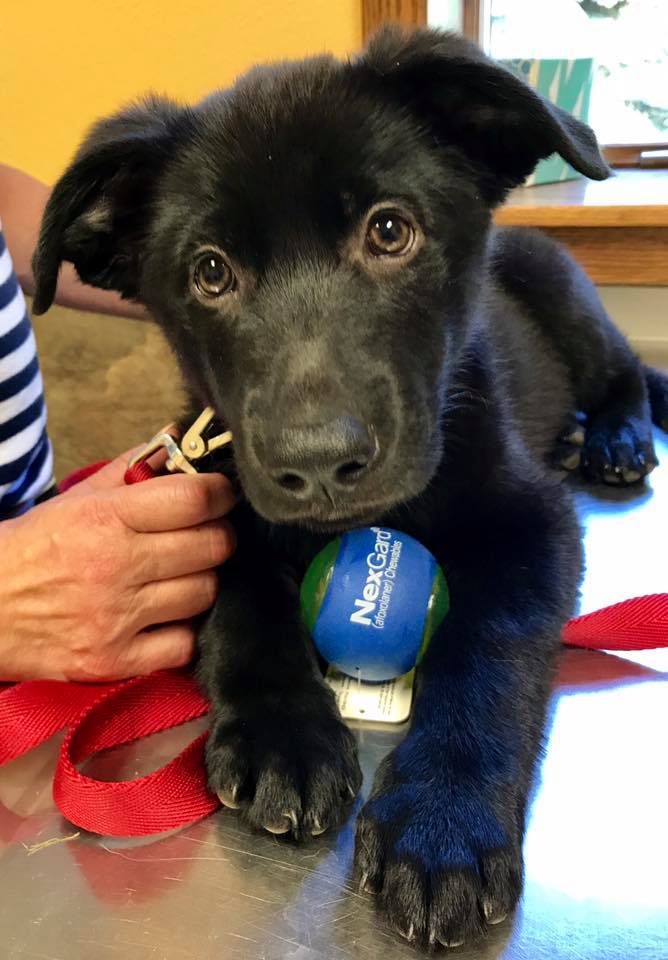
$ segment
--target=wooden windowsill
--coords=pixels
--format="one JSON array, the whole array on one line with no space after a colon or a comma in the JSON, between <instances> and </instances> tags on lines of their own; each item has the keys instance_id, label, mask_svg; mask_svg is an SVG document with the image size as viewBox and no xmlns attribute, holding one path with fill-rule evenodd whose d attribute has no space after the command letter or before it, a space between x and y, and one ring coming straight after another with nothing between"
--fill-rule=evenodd
<instances>
[{"instance_id":1,"label":"wooden windowsill","mask_svg":"<svg viewBox=\"0 0 668 960\"><path fill-rule=\"evenodd\" d=\"M501 225L586 228L591 227L668 227L668 169L656 170L618 170L608 180L597 182L581 179L545 185L519 188L511 193L506 204L497 212L496 221Z\"/></svg>"},{"instance_id":2,"label":"wooden windowsill","mask_svg":"<svg viewBox=\"0 0 668 960\"><path fill-rule=\"evenodd\" d=\"M505 205L497 211L496 220L499 225L538 227L567 247L596 283L607 284L668 286L668 170L622 170L606 181L594 182L582 179L554 184L520 188L512 192Z\"/></svg>"}]
</instances>

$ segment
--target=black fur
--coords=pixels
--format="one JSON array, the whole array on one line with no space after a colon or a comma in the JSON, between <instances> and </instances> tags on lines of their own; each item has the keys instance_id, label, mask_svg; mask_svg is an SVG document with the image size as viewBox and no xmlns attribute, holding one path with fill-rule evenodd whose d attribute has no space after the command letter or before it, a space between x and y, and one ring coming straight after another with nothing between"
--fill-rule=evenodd
<instances>
[{"instance_id":1,"label":"black fur","mask_svg":"<svg viewBox=\"0 0 668 960\"><path fill-rule=\"evenodd\" d=\"M563 250L536 233L491 230L491 210L538 162L556 150L588 177L608 175L591 130L539 97L457 35L387 30L352 64L321 58L252 71L233 88L188 109L155 99L100 122L50 197L35 262L37 312L50 306L61 260L72 260L83 280L143 300L160 323L180 360L195 410L211 402L235 434L234 452L212 465L233 475L246 495L235 513L240 548L222 570L220 598L201 633L199 677L213 704L207 760L211 786L254 824L308 836L336 823L361 784L353 738L341 721L300 621L297 588L307 564L335 530L371 520L400 528L423 542L443 564L451 591L451 610L424 660L413 718L405 740L383 763L358 825L357 866L393 925L411 940L452 944L479 934L513 908L521 891L523 828L561 627L573 610L581 567L579 532L569 496L552 464L555 456L597 481L636 482L654 465L649 415L666 427L668 396L665 378L642 368L605 314L591 283ZM415 227L416 246L404 259L370 257L364 238L369 210L380 203L400 211ZM206 303L193 286L193 259L207 243L223 249L237 276L235 291Z\"/></svg>"}]
</instances>

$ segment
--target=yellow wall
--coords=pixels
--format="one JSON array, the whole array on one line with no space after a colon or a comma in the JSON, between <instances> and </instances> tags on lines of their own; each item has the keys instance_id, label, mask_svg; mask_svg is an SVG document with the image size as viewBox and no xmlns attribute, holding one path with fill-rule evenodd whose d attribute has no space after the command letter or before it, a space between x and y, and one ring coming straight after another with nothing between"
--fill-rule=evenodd
<instances>
[{"instance_id":1,"label":"yellow wall","mask_svg":"<svg viewBox=\"0 0 668 960\"><path fill-rule=\"evenodd\" d=\"M50 183L60 173L90 122L150 89L190 102L228 82L253 63L287 57L297 57L329 50L340 56L353 51L361 44L361 0L185 0L0 0L0 162L18 167Z\"/></svg>"}]
</instances>

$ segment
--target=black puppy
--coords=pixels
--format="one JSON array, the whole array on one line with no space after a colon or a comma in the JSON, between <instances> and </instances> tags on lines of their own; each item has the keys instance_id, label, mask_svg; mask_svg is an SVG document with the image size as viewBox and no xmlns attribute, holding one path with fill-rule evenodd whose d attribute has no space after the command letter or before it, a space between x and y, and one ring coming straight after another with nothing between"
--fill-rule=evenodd
<instances>
[{"instance_id":1,"label":"black puppy","mask_svg":"<svg viewBox=\"0 0 668 960\"><path fill-rule=\"evenodd\" d=\"M400 933L421 943L455 945L505 917L521 893L523 828L562 624L573 612L581 566L579 531L570 500L550 459L572 457L576 411L587 415L581 466L592 481L639 482L654 464L650 408L656 422L668 426L668 383L640 365L606 315L590 282L564 251L536 233L491 230L491 212L540 160L556 151L582 173L599 180L609 175L591 130L541 98L459 36L426 31L406 35L388 28L351 64L325 57L254 70L232 87L189 109L155 98L98 124L52 193L35 259L36 313L49 308L61 260L73 261L83 281L142 300L162 325L182 366L195 411L210 403L235 436L233 460L223 456L216 467L234 475L245 495L235 514L240 548L221 571L221 595L201 634L199 675L213 706L207 760L211 787L256 826L308 838L335 824L361 783L353 738L338 714L299 619L298 586L307 564L335 531L371 522L398 527L423 542L445 567L452 608L425 658L413 718L405 740L383 763L358 825L357 868Z\"/></svg>"}]
</instances>

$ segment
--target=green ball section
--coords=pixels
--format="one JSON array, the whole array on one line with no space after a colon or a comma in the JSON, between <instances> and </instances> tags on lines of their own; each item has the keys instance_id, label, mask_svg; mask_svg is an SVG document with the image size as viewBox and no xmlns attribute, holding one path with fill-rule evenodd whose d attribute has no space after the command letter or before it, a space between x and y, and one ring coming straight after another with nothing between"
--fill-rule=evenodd
<instances>
[{"instance_id":1,"label":"green ball section","mask_svg":"<svg viewBox=\"0 0 668 960\"><path fill-rule=\"evenodd\" d=\"M446 580L441 567L437 564L427 611L423 636L423 641L416 660L416 665L419 665L432 638L448 612L450 605L449 593Z\"/></svg>"},{"instance_id":2,"label":"green ball section","mask_svg":"<svg viewBox=\"0 0 668 960\"><path fill-rule=\"evenodd\" d=\"M341 538L337 537L331 541L318 553L309 566L303 579L300 594L302 617L308 629L312 634L323 601L330 585L336 560L341 544ZM416 666L420 663L433 636L447 614L450 604L448 587L441 567L437 565L427 610L422 643L416 659Z\"/></svg>"},{"instance_id":3,"label":"green ball section","mask_svg":"<svg viewBox=\"0 0 668 960\"><path fill-rule=\"evenodd\" d=\"M323 601L330 584L336 559L341 545L341 538L337 537L331 541L318 553L309 566L302 582L300 596L302 615L304 621L310 633L312 633Z\"/></svg>"}]
</instances>

